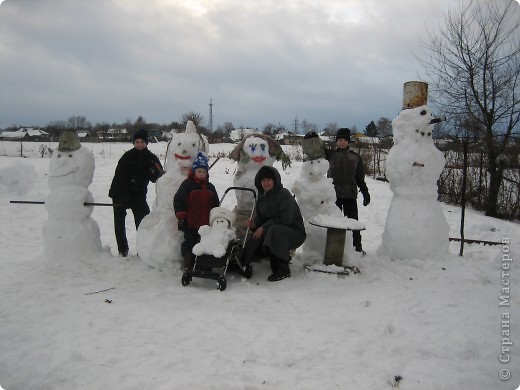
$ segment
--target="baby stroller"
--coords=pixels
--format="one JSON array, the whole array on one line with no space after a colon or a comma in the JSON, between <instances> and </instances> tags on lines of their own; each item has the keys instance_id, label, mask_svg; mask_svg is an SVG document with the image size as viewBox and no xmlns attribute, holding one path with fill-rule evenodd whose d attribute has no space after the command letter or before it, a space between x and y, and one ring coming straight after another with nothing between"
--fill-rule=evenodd
<instances>
[{"instance_id":1,"label":"baby stroller","mask_svg":"<svg viewBox=\"0 0 520 390\"><path fill-rule=\"evenodd\" d=\"M217 281L217 288L221 291L225 290L227 285L226 274L228 269L236 270L243 276L249 280L252 276L252 269L250 265L244 265L242 258L246 240L250 229L248 227L242 240L238 238L233 239L228 242L226 252L223 256L218 258L212 255L207 254L197 255L194 261L193 268L184 272L182 276L182 286L188 286L194 277L208 279ZM253 189L244 187L228 187L220 200L220 206L217 211L232 212L222 207L223 202L228 192L232 190L237 191L248 191L252 193L256 205L256 193ZM249 217L252 218L254 211L254 205Z\"/></svg>"}]
</instances>

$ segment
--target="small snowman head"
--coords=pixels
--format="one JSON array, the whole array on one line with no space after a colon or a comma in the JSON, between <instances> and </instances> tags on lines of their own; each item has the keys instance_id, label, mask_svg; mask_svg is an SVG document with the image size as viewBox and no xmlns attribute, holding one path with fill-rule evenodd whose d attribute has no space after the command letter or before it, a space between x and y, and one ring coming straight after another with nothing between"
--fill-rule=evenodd
<instances>
[{"instance_id":1,"label":"small snowman head","mask_svg":"<svg viewBox=\"0 0 520 390\"><path fill-rule=\"evenodd\" d=\"M67 185L76 185L86 188L92 183L95 166L95 162L93 154L88 150L81 146L76 131L64 131L60 136L58 150L54 152L50 162L49 175L49 186L51 190Z\"/></svg>"},{"instance_id":2,"label":"small snowman head","mask_svg":"<svg viewBox=\"0 0 520 390\"><path fill-rule=\"evenodd\" d=\"M324 158L320 158L303 162L301 169L300 174L301 179L306 181L315 182L321 180L325 178L329 168L329 162Z\"/></svg>"},{"instance_id":3,"label":"small snowman head","mask_svg":"<svg viewBox=\"0 0 520 390\"><path fill-rule=\"evenodd\" d=\"M214 207L210 212L210 226L219 229L225 229L232 228L236 218L233 212L223 207Z\"/></svg>"},{"instance_id":4,"label":"small snowman head","mask_svg":"<svg viewBox=\"0 0 520 390\"><path fill-rule=\"evenodd\" d=\"M185 133L177 133L173 135L167 150L167 160L165 169L168 173L169 170L178 170L182 175L187 176L192 166L193 160L199 151L207 152L209 149L209 144L207 139L203 134L198 133L196 127L192 121L187 122Z\"/></svg>"}]
</instances>

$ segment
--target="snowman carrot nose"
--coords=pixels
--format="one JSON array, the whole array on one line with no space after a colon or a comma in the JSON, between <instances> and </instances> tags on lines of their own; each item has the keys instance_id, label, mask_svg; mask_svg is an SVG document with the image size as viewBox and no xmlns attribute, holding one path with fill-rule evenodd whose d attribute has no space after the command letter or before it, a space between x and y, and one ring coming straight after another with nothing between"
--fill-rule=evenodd
<instances>
[{"instance_id":1,"label":"snowman carrot nose","mask_svg":"<svg viewBox=\"0 0 520 390\"><path fill-rule=\"evenodd\" d=\"M441 121L446 121L447 118L443 116L444 117L440 117L436 118L430 120L429 124L433 124L443 122Z\"/></svg>"}]
</instances>

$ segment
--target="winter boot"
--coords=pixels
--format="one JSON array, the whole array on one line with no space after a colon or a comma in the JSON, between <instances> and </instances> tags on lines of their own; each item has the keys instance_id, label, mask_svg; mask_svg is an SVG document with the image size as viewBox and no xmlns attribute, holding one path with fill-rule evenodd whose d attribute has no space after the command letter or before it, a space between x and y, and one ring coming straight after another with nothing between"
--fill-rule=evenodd
<instances>
[{"instance_id":1,"label":"winter boot","mask_svg":"<svg viewBox=\"0 0 520 390\"><path fill-rule=\"evenodd\" d=\"M192 253L189 252L183 255L184 269L187 270L191 270L193 269L194 261L194 257Z\"/></svg>"},{"instance_id":2,"label":"winter boot","mask_svg":"<svg viewBox=\"0 0 520 390\"><path fill-rule=\"evenodd\" d=\"M291 276L289 265L289 261L280 258L271 254L270 259L271 265L273 272L268 278L268 281L273 282L282 280Z\"/></svg>"}]
</instances>

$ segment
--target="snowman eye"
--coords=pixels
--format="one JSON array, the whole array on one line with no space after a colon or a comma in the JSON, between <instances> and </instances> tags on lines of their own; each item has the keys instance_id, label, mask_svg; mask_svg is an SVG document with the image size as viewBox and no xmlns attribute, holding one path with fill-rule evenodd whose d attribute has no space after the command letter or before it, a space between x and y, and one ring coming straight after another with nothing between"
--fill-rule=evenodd
<instances>
[{"instance_id":1,"label":"snowman eye","mask_svg":"<svg viewBox=\"0 0 520 390\"><path fill-rule=\"evenodd\" d=\"M427 114L426 110L422 110L420 113L420 115L424 115L423 116Z\"/></svg>"},{"instance_id":2,"label":"snowman eye","mask_svg":"<svg viewBox=\"0 0 520 390\"><path fill-rule=\"evenodd\" d=\"M181 146L181 142L180 143L179 141L178 146Z\"/></svg>"},{"instance_id":3,"label":"snowman eye","mask_svg":"<svg viewBox=\"0 0 520 390\"><path fill-rule=\"evenodd\" d=\"M261 147L262 151L265 151L266 145L262 144Z\"/></svg>"},{"instance_id":4,"label":"snowman eye","mask_svg":"<svg viewBox=\"0 0 520 390\"><path fill-rule=\"evenodd\" d=\"M417 132L415 133L419 133L419 130L418 129L414 130Z\"/></svg>"},{"instance_id":5,"label":"snowman eye","mask_svg":"<svg viewBox=\"0 0 520 390\"><path fill-rule=\"evenodd\" d=\"M73 155L71 154L69 154L68 157L73 157Z\"/></svg>"},{"instance_id":6,"label":"snowman eye","mask_svg":"<svg viewBox=\"0 0 520 390\"><path fill-rule=\"evenodd\" d=\"M191 145L194 147L197 145L194 143Z\"/></svg>"},{"instance_id":7,"label":"snowman eye","mask_svg":"<svg viewBox=\"0 0 520 390\"><path fill-rule=\"evenodd\" d=\"M427 132L428 136L432 136L431 135L430 131L428 134Z\"/></svg>"},{"instance_id":8,"label":"snowman eye","mask_svg":"<svg viewBox=\"0 0 520 390\"><path fill-rule=\"evenodd\" d=\"M57 158L61 158L61 154L59 154L58 153Z\"/></svg>"}]
</instances>

